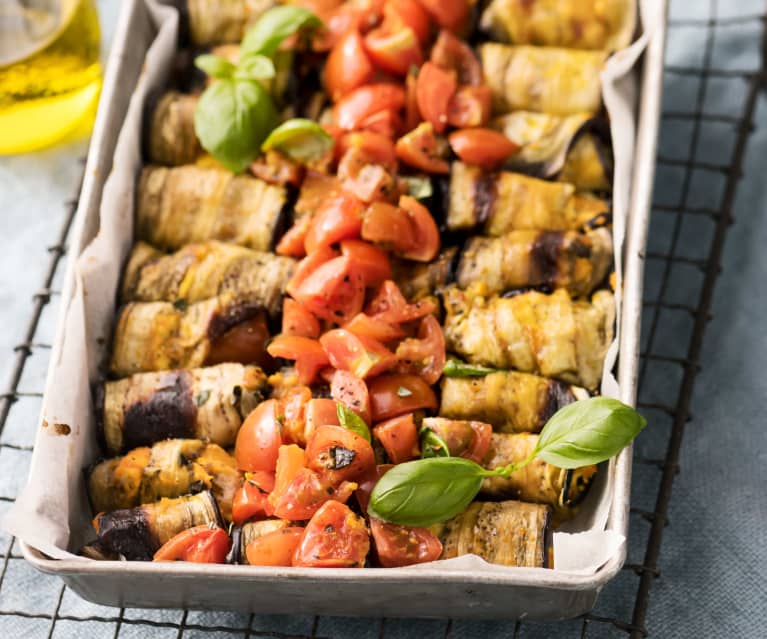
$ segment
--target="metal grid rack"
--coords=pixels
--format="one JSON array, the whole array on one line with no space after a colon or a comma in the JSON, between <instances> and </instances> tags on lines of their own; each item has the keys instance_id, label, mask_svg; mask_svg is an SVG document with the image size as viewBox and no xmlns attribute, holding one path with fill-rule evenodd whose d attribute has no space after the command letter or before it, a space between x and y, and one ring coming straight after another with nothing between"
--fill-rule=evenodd
<instances>
[{"instance_id":1,"label":"metal grid rack","mask_svg":"<svg viewBox=\"0 0 767 639\"><path fill-rule=\"evenodd\" d=\"M446 620L347 619L303 616L282 617L189 611L116 609L85 603L54 578L38 574L23 561L15 540L0 533L0 636L7 637L178 637L275 637L286 639L329 637L379 638L492 636L497 637L587 637L628 636L634 639L649 636L648 609L653 582L658 577L661 546L686 423L691 419L690 404L728 226L733 222L732 210L758 95L767 82L764 64L766 14L717 18L717 0L712 0L708 18L669 21L669 39L678 28L698 30L702 44L701 66L665 66L667 91L662 126L685 127L689 131L687 153L668 155L662 145L658 158L658 178L648 247L639 406L653 426L645 431L635 446L629 557L622 573L604 589L594 613L557 625L516 622L474 622ZM45 341L55 318L56 283L62 274L68 236L77 202L67 202L63 223L55 244L49 247L50 261L41 289L33 295L31 316L22 342L13 350L14 366L7 390L0 395L0 487L0 509L6 510L25 479L37 420L28 419L39 405L50 344ZM753 70L714 65L715 36L724 29L753 30L761 41L762 64ZM733 142L729 162L715 163L700 157L699 148L710 127L727 127ZM711 112L707 104L707 91L740 91L742 108L740 114ZM719 181L718 193L701 204L698 192L702 180ZM678 108L669 87L687 83L691 88ZM653 378L664 379L662 392L647 382ZM661 193L677 193L672 201L660 197ZM694 237L698 252L690 252L690 237ZM16 420L15 413L26 402L25 408Z\"/></svg>"}]
</instances>

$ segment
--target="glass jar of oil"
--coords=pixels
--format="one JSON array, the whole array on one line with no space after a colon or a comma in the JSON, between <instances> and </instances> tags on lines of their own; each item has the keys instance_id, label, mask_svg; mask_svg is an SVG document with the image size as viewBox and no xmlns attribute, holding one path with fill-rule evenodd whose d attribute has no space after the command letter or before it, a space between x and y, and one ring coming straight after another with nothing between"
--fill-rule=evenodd
<instances>
[{"instance_id":1,"label":"glass jar of oil","mask_svg":"<svg viewBox=\"0 0 767 639\"><path fill-rule=\"evenodd\" d=\"M99 59L100 33L97 11L93 0L0 0L0 154L22 153L46 147L66 137L81 132L86 133L92 125L101 85L102 74Z\"/></svg>"}]
</instances>

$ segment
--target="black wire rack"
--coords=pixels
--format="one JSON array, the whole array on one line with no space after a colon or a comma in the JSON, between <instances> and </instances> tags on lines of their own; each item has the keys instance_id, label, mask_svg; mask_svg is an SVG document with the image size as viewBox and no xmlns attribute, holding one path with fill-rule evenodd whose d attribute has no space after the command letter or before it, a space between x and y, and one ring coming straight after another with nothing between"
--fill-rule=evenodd
<instances>
[{"instance_id":1,"label":"black wire rack","mask_svg":"<svg viewBox=\"0 0 767 639\"><path fill-rule=\"evenodd\" d=\"M638 405L652 425L636 442L628 559L623 571L605 588L593 612L577 619L555 624L516 622L474 622L455 620L348 619L300 616L282 617L196 611L117 609L95 605L80 599L55 578L39 574L24 562L15 539L0 533L0 637L8 637L210 637L277 637L283 639L346 637L380 639L486 637L588 637L627 636L634 639L655 635L648 613L653 583L660 575L660 555L685 427L691 416L691 400L724 247L759 92L767 85L765 70L765 14L718 16L717 0L712 0L705 18L669 20L669 42L678 30L694 30L701 44L700 65L667 67L655 199L648 247ZM14 349L12 370L7 389L0 396L0 511L8 509L26 477L50 344L50 333L56 317L57 286L66 260L66 244L78 201L67 202L63 222L53 246L48 247L49 264L40 290L33 295L31 314L22 341ZM717 63L716 41L728 29L758 41L762 60L750 70ZM714 128L723 128L731 144L729 161L701 158L707 135ZM720 112L710 106L712 93L742 95L740 113ZM664 132L684 130L686 149L674 148L670 154L663 145Z\"/></svg>"}]
</instances>

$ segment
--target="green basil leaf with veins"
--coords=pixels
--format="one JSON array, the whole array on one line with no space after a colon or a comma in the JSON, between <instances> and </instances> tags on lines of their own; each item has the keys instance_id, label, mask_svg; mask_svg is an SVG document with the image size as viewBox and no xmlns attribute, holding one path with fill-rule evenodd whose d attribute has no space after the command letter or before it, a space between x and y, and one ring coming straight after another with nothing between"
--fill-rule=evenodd
<instances>
[{"instance_id":1,"label":"green basil leaf with veins","mask_svg":"<svg viewBox=\"0 0 767 639\"><path fill-rule=\"evenodd\" d=\"M302 163L318 159L330 151L334 143L333 138L318 124L311 120L300 118L295 118L286 121L272 131L261 146L262 151L267 151L271 149L276 149L284 153L292 159Z\"/></svg>"},{"instance_id":2,"label":"green basil leaf with veins","mask_svg":"<svg viewBox=\"0 0 767 639\"><path fill-rule=\"evenodd\" d=\"M363 437L369 442L371 442L371 437L369 429L365 421L351 410L336 401L338 419L341 425L341 426Z\"/></svg>"},{"instance_id":3,"label":"green basil leaf with veins","mask_svg":"<svg viewBox=\"0 0 767 639\"><path fill-rule=\"evenodd\" d=\"M388 471L377 483L372 492L367 513L383 520L403 525L419 527L427 526L447 520L465 510L479 491L483 477L488 474L481 466L467 459L456 457L437 457L398 464Z\"/></svg>"},{"instance_id":4,"label":"green basil leaf with veins","mask_svg":"<svg viewBox=\"0 0 767 639\"><path fill-rule=\"evenodd\" d=\"M198 101L195 113L195 132L203 147L207 151L217 160L233 172L241 172L258 156L261 143L278 123L278 116L271 97L259 83L249 80L232 80L217 81L205 90Z\"/></svg>"},{"instance_id":5,"label":"green basil leaf with veins","mask_svg":"<svg viewBox=\"0 0 767 639\"><path fill-rule=\"evenodd\" d=\"M241 43L241 55L259 54L271 57L275 54L283 41L301 29L307 27L318 27L323 24L311 11L296 5L280 5L265 11L247 31Z\"/></svg>"},{"instance_id":6,"label":"green basil leaf with veins","mask_svg":"<svg viewBox=\"0 0 767 639\"><path fill-rule=\"evenodd\" d=\"M447 443L431 428L422 428L420 434L421 458L450 457L450 452Z\"/></svg>"},{"instance_id":7,"label":"green basil leaf with veins","mask_svg":"<svg viewBox=\"0 0 767 639\"><path fill-rule=\"evenodd\" d=\"M614 456L633 440L646 424L646 419L629 406L615 399L603 397L594 397L569 404L562 408L549 420L540 433L534 454L538 458L559 468L572 469L602 462Z\"/></svg>"},{"instance_id":8,"label":"green basil leaf with veins","mask_svg":"<svg viewBox=\"0 0 767 639\"><path fill-rule=\"evenodd\" d=\"M238 64L234 73L235 78L241 80L267 81L273 79L276 74L275 65L271 58L258 54L252 54L242 58Z\"/></svg>"},{"instance_id":9,"label":"green basil leaf with veins","mask_svg":"<svg viewBox=\"0 0 767 639\"><path fill-rule=\"evenodd\" d=\"M484 376L499 371L497 369L476 365L471 365L454 358L452 358L447 361L443 370L444 377L455 377L455 378Z\"/></svg>"},{"instance_id":10,"label":"green basil leaf with veins","mask_svg":"<svg viewBox=\"0 0 767 639\"><path fill-rule=\"evenodd\" d=\"M217 79L228 79L233 76L237 67L233 63L226 59L212 54L204 54L196 57L194 61L195 66L204 72L208 75Z\"/></svg>"}]
</instances>

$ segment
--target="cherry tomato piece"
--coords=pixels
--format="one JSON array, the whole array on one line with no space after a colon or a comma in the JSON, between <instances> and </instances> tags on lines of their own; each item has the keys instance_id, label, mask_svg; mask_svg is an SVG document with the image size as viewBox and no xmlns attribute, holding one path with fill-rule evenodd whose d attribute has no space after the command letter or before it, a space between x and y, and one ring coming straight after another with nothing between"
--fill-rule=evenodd
<instances>
[{"instance_id":1,"label":"cherry tomato piece","mask_svg":"<svg viewBox=\"0 0 767 639\"><path fill-rule=\"evenodd\" d=\"M299 384L309 385L314 382L318 371L329 363L325 351L317 340L299 336L279 335L267 347L268 352L274 357L278 357L295 361L295 366Z\"/></svg>"},{"instance_id":2,"label":"cherry tomato piece","mask_svg":"<svg viewBox=\"0 0 767 639\"><path fill-rule=\"evenodd\" d=\"M449 144L454 152L464 163L476 165L488 170L496 168L512 155L518 151L519 146L513 142L503 134L495 130L484 128L469 128L452 132L448 137Z\"/></svg>"},{"instance_id":3,"label":"cherry tomato piece","mask_svg":"<svg viewBox=\"0 0 767 639\"><path fill-rule=\"evenodd\" d=\"M349 257L360 271L367 286L375 286L392 277L392 271L388 255L380 249L366 242L354 239L341 241L340 246L342 255Z\"/></svg>"},{"instance_id":4,"label":"cherry tomato piece","mask_svg":"<svg viewBox=\"0 0 767 639\"><path fill-rule=\"evenodd\" d=\"M375 454L371 445L366 439L356 433L341 426L326 425L317 427L308 438L306 450L306 466L317 473L331 485L336 486L343 481L355 481L361 478L375 467Z\"/></svg>"},{"instance_id":5,"label":"cherry tomato piece","mask_svg":"<svg viewBox=\"0 0 767 639\"><path fill-rule=\"evenodd\" d=\"M436 132L441 133L446 129L448 105L457 87L455 74L444 70L434 63L429 61L422 65L417 78L416 89L416 97L420 115L431 124Z\"/></svg>"},{"instance_id":6,"label":"cherry tomato piece","mask_svg":"<svg viewBox=\"0 0 767 639\"><path fill-rule=\"evenodd\" d=\"M312 393L310 387L303 385L299 385L289 388L279 399L280 406L278 410L282 417L282 435L284 444L294 444L305 445L306 407L312 399Z\"/></svg>"},{"instance_id":7,"label":"cherry tomato piece","mask_svg":"<svg viewBox=\"0 0 767 639\"><path fill-rule=\"evenodd\" d=\"M337 101L344 95L368 82L373 76L374 68L368 57L362 36L355 28L346 32L333 47L327 58L325 66L325 85L332 100Z\"/></svg>"},{"instance_id":8,"label":"cherry tomato piece","mask_svg":"<svg viewBox=\"0 0 767 639\"><path fill-rule=\"evenodd\" d=\"M237 362L245 364L256 364L265 368L271 361L265 349L270 336L265 313L260 312L257 316L239 323L211 341L209 351L204 364L210 366L226 362Z\"/></svg>"},{"instance_id":9,"label":"cherry tomato piece","mask_svg":"<svg viewBox=\"0 0 767 639\"><path fill-rule=\"evenodd\" d=\"M301 469L305 467L305 454L303 449L297 445L292 444L279 446L276 467L274 488L270 494L270 502L277 496L284 493L289 485L298 474Z\"/></svg>"},{"instance_id":10,"label":"cherry tomato piece","mask_svg":"<svg viewBox=\"0 0 767 639\"><path fill-rule=\"evenodd\" d=\"M482 72L481 63L469 45L449 31L441 30L431 52L431 61L446 71L455 71L459 85L478 86L482 84Z\"/></svg>"},{"instance_id":11,"label":"cherry tomato piece","mask_svg":"<svg viewBox=\"0 0 767 639\"><path fill-rule=\"evenodd\" d=\"M394 324L413 321L434 313L436 306L433 300L425 299L409 304L394 281L386 280L379 288L375 296L369 303L366 309L366 313L378 319Z\"/></svg>"},{"instance_id":12,"label":"cherry tomato piece","mask_svg":"<svg viewBox=\"0 0 767 639\"><path fill-rule=\"evenodd\" d=\"M440 249L440 236L438 227L428 209L412 197L403 194L399 200L399 207L407 212L411 220L414 231L414 247L399 252L400 256L414 261L429 262L436 257Z\"/></svg>"},{"instance_id":13,"label":"cherry tomato piece","mask_svg":"<svg viewBox=\"0 0 767 639\"><path fill-rule=\"evenodd\" d=\"M437 560L441 556L443 548L439 539L427 528L418 528L398 525L390 523L371 517L370 522L371 531L379 564L385 568L405 566Z\"/></svg>"},{"instance_id":14,"label":"cherry tomato piece","mask_svg":"<svg viewBox=\"0 0 767 639\"><path fill-rule=\"evenodd\" d=\"M308 441L314 431L318 428L325 425L339 425L336 402L332 399L324 398L313 398L306 404L305 411L305 419L304 442Z\"/></svg>"},{"instance_id":15,"label":"cherry tomato piece","mask_svg":"<svg viewBox=\"0 0 767 639\"><path fill-rule=\"evenodd\" d=\"M313 471L307 468L301 468L284 491L278 494L274 501L274 515L283 519L294 521L306 520L311 518L323 504L330 500L342 502L347 501L357 487L356 483L343 481L336 487Z\"/></svg>"},{"instance_id":16,"label":"cherry tomato piece","mask_svg":"<svg viewBox=\"0 0 767 639\"><path fill-rule=\"evenodd\" d=\"M422 61L422 55L419 40L414 30L398 19L385 20L381 26L369 32L364 38L365 49L375 65L384 71L400 76L404 76L412 65L420 65Z\"/></svg>"},{"instance_id":17,"label":"cherry tomato piece","mask_svg":"<svg viewBox=\"0 0 767 639\"><path fill-rule=\"evenodd\" d=\"M375 243L399 253L416 249L416 231L411 216L403 209L385 202L374 202L364 211L361 232L361 237L365 240Z\"/></svg>"},{"instance_id":18,"label":"cherry tomato piece","mask_svg":"<svg viewBox=\"0 0 767 639\"><path fill-rule=\"evenodd\" d=\"M386 108L375 112L363 118L359 123L358 128L364 130L374 132L392 138L400 134L403 128L403 122L399 113L400 109L399 108Z\"/></svg>"},{"instance_id":19,"label":"cherry tomato piece","mask_svg":"<svg viewBox=\"0 0 767 639\"><path fill-rule=\"evenodd\" d=\"M362 202L371 202L376 200L387 199L394 194L397 186L394 176L383 166L370 160L366 152L359 148L352 147L346 151L339 162L338 171L338 176L345 191L352 194Z\"/></svg>"},{"instance_id":20,"label":"cherry tomato piece","mask_svg":"<svg viewBox=\"0 0 767 639\"><path fill-rule=\"evenodd\" d=\"M384 448L391 463L398 464L420 457L420 449L417 429L415 423L413 413L408 413L379 423L373 429L373 434Z\"/></svg>"},{"instance_id":21,"label":"cherry tomato piece","mask_svg":"<svg viewBox=\"0 0 767 639\"><path fill-rule=\"evenodd\" d=\"M343 129L352 130L359 128L359 126L367 117L387 109L399 110L404 104L404 89L398 85L387 83L379 83L377 84L370 84L356 89L342 98L334 107L333 111L335 123Z\"/></svg>"},{"instance_id":22,"label":"cherry tomato piece","mask_svg":"<svg viewBox=\"0 0 767 639\"><path fill-rule=\"evenodd\" d=\"M237 434L235 445L235 458L238 469L246 471L261 471L274 472L276 467L278 452L282 442L280 426L277 410L278 402L272 399L260 403L245 419Z\"/></svg>"},{"instance_id":23,"label":"cherry tomato piece","mask_svg":"<svg viewBox=\"0 0 767 639\"><path fill-rule=\"evenodd\" d=\"M350 319L360 311L364 302L365 283L361 273L348 256L341 256L324 263L306 277L292 293L294 298L301 303L318 318L344 323Z\"/></svg>"},{"instance_id":24,"label":"cherry tomato piece","mask_svg":"<svg viewBox=\"0 0 767 639\"><path fill-rule=\"evenodd\" d=\"M461 128L477 127L485 125L490 119L492 112L492 96L490 88L482 84L481 86L460 86L449 102L447 116L448 124L454 127Z\"/></svg>"},{"instance_id":25,"label":"cherry tomato piece","mask_svg":"<svg viewBox=\"0 0 767 639\"><path fill-rule=\"evenodd\" d=\"M347 195L340 195L329 198L313 217L306 236L305 243L306 252L310 254L322 247L331 245L345 239L351 239L359 236L362 223L361 213L364 207L357 198Z\"/></svg>"},{"instance_id":26,"label":"cherry tomato piece","mask_svg":"<svg viewBox=\"0 0 767 639\"><path fill-rule=\"evenodd\" d=\"M286 287L286 291L291 295L295 295L295 292L308 276L323 264L340 255L339 253L329 247L323 246L313 253L307 256L297 264L292 277Z\"/></svg>"},{"instance_id":27,"label":"cherry tomato piece","mask_svg":"<svg viewBox=\"0 0 767 639\"><path fill-rule=\"evenodd\" d=\"M300 543L293 557L293 566L322 567L363 567L370 548L370 539L364 519L358 516L345 505L335 501L328 501L320 508L307 525Z\"/></svg>"},{"instance_id":28,"label":"cherry tomato piece","mask_svg":"<svg viewBox=\"0 0 767 639\"><path fill-rule=\"evenodd\" d=\"M304 307L296 301L288 297L283 299L282 320L282 334L317 339L320 333L320 326L318 320Z\"/></svg>"},{"instance_id":29,"label":"cherry tomato piece","mask_svg":"<svg viewBox=\"0 0 767 639\"><path fill-rule=\"evenodd\" d=\"M373 317L363 313L359 313L343 327L358 336L369 337L383 343L397 340L405 336L405 332L398 325L389 323L377 317Z\"/></svg>"},{"instance_id":30,"label":"cherry tomato piece","mask_svg":"<svg viewBox=\"0 0 767 639\"><path fill-rule=\"evenodd\" d=\"M441 326L433 315L427 315L421 322L419 329L418 338L408 338L404 340L397 346L396 355L400 362L399 371L419 375L427 384L435 384L441 376L445 365L446 359L445 341Z\"/></svg>"},{"instance_id":31,"label":"cherry tomato piece","mask_svg":"<svg viewBox=\"0 0 767 639\"><path fill-rule=\"evenodd\" d=\"M451 456L463 457L481 464L488 452L490 446L492 433L492 426L486 423L474 421L455 420L437 417L424 419L423 427L431 429L444 441L448 448Z\"/></svg>"},{"instance_id":32,"label":"cherry tomato piece","mask_svg":"<svg viewBox=\"0 0 767 639\"><path fill-rule=\"evenodd\" d=\"M444 140L438 140L435 135L433 125L429 122L423 122L410 132L398 139L395 145L395 150L399 159L406 164L417 169L430 173L449 174L449 164L444 158L446 154L442 147Z\"/></svg>"},{"instance_id":33,"label":"cherry tomato piece","mask_svg":"<svg viewBox=\"0 0 767 639\"><path fill-rule=\"evenodd\" d=\"M291 566L293 555L300 542L304 532L303 527L286 527L258 537L246 545L245 552L249 565L270 566Z\"/></svg>"},{"instance_id":34,"label":"cherry tomato piece","mask_svg":"<svg viewBox=\"0 0 767 639\"><path fill-rule=\"evenodd\" d=\"M455 33L463 32L468 24L471 7L467 0L419 0L424 8L438 25Z\"/></svg>"},{"instance_id":35,"label":"cherry tomato piece","mask_svg":"<svg viewBox=\"0 0 767 639\"><path fill-rule=\"evenodd\" d=\"M362 512L366 513L369 502L370 496L375 485L382 476L395 465L391 464L379 464L361 480L359 482L359 486L355 492L355 496Z\"/></svg>"},{"instance_id":36,"label":"cherry tomato piece","mask_svg":"<svg viewBox=\"0 0 767 639\"><path fill-rule=\"evenodd\" d=\"M381 164L389 171L395 171L397 167L397 160L393 142L390 137L371 131L354 131L343 135L336 146L337 158L341 159L350 148L358 149L362 152L361 156L369 163Z\"/></svg>"},{"instance_id":37,"label":"cherry tomato piece","mask_svg":"<svg viewBox=\"0 0 767 639\"><path fill-rule=\"evenodd\" d=\"M334 329L325 333L320 339L322 345L332 366L337 369L349 371L359 378L373 377L391 368L397 364L397 360L393 353L378 341L369 337L358 335L344 329Z\"/></svg>"},{"instance_id":38,"label":"cherry tomato piece","mask_svg":"<svg viewBox=\"0 0 767 639\"><path fill-rule=\"evenodd\" d=\"M211 528L205 524L184 530L173 537L160 547L153 556L154 561L185 561L197 563L224 563L230 544L230 538L222 528Z\"/></svg>"},{"instance_id":39,"label":"cherry tomato piece","mask_svg":"<svg viewBox=\"0 0 767 639\"><path fill-rule=\"evenodd\" d=\"M404 122L405 130L410 131L416 128L421 121L421 115L418 107L417 92L417 80L418 70L412 67L408 72L405 81L405 89L406 93L405 100L405 118Z\"/></svg>"},{"instance_id":40,"label":"cherry tomato piece","mask_svg":"<svg viewBox=\"0 0 767 639\"><path fill-rule=\"evenodd\" d=\"M387 0L383 7L383 11L384 21L388 20L394 23L400 22L413 30L418 39L421 44L426 44L429 38L431 30L431 24L429 15L418 0Z\"/></svg>"},{"instance_id":41,"label":"cherry tomato piece","mask_svg":"<svg viewBox=\"0 0 767 639\"><path fill-rule=\"evenodd\" d=\"M232 521L239 526L251 519L265 517L271 514L272 508L268 500L269 492L260 487L257 483L246 479L243 484L234 494L232 505Z\"/></svg>"},{"instance_id":42,"label":"cherry tomato piece","mask_svg":"<svg viewBox=\"0 0 767 639\"><path fill-rule=\"evenodd\" d=\"M330 393L334 401L352 411L360 417L369 425L371 421L371 416L370 401L367 386L364 381L360 379L350 372L342 370L336 370L333 374L330 386ZM336 421L330 423L337 423Z\"/></svg>"},{"instance_id":43,"label":"cherry tomato piece","mask_svg":"<svg viewBox=\"0 0 767 639\"><path fill-rule=\"evenodd\" d=\"M341 183L336 177L315 171L309 169L303 182L294 208L299 220L316 212L325 202L329 198L342 192ZM333 138L340 137L340 127L325 125L324 129L339 130Z\"/></svg>"},{"instance_id":44,"label":"cherry tomato piece","mask_svg":"<svg viewBox=\"0 0 767 639\"><path fill-rule=\"evenodd\" d=\"M372 415L374 423L382 421L421 409L436 410L437 406L437 398L430 386L418 376L407 374L387 374L375 378L368 382L368 389L370 394Z\"/></svg>"}]
</instances>

